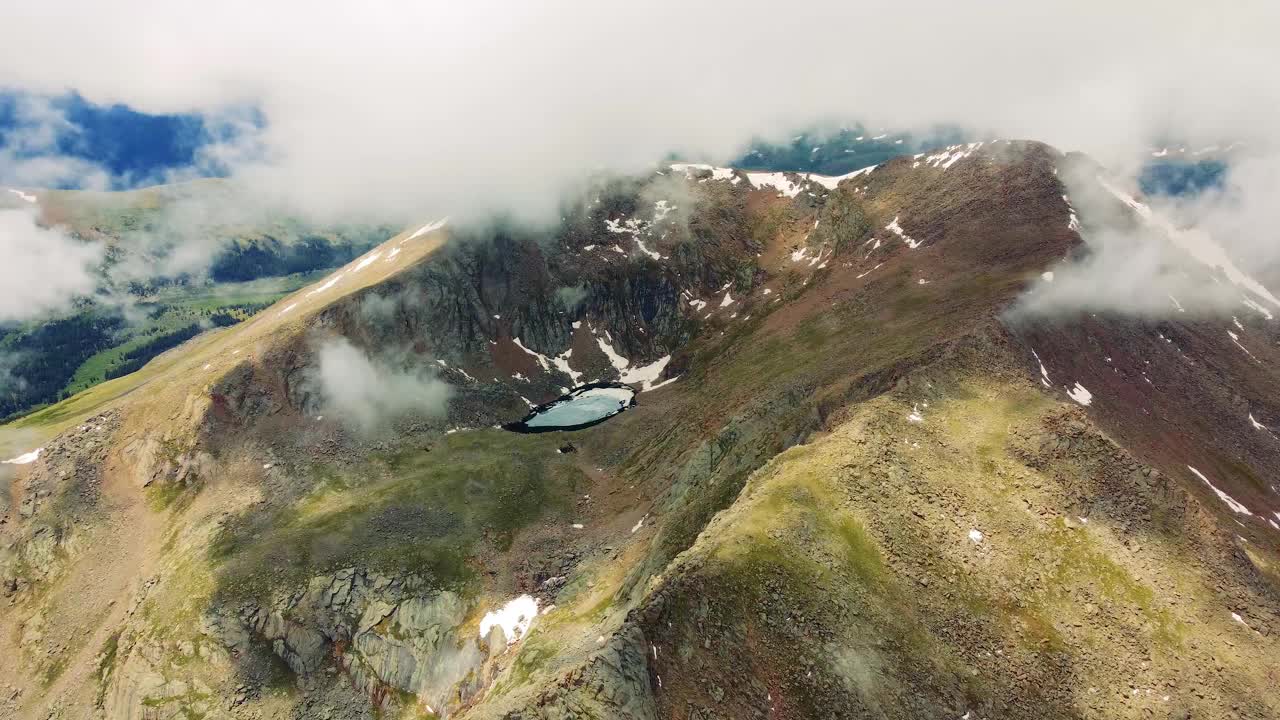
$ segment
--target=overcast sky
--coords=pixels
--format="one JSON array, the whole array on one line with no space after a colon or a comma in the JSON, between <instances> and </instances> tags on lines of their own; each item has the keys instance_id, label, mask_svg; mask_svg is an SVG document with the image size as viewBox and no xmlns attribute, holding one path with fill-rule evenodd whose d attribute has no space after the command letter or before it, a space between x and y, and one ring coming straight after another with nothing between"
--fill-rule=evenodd
<instances>
[{"instance_id":1,"label":"overcast sky","mask_svg":"<svg viewBox=\"0 0 1280 720\"><path fill-rule=\"evenodd\" d=\"M681 2L394 2L336 3L247 1L90 3L49 0L10 4L0 25L0 84L49 94L73 88L94 102L121 102L147 112L202 112L216 117L225 107L257 106L268 120L262 145L210 149L263 192L278 192L315 210L393 212L417 216L513 207L534 213L555 207L559 191L592 169L638 170L670 150L727 158L755 133L780 134L825 118L907 129L941 122L1088 151L1118 166L1167 132L1206 144L1226 138L1264 143L1280 121L1280 88L1269 75L1280 65L1280 3L1246 0L1223 4L1196 2L972 2L892 0L777 3L752 0Z\"/></svg>"},{"instance_id":2,"label":"overcast sky","mask_svg":"<svg viewBox=\"0 0 1280 720\"><path fill-rule=\"evenodd\" d=\"M283 202L314 220L371 220L406 223L450 215L456 222L502 210L530 220L555 220L562 195L594 171L639 172L672 151L691 158L725 161L756 135L780 139L820 122L908 130L949 123L983 136L1037 139L1092 155L1123 180L1138 168L1158 139L1172 137L1193 147L1243 142L1251 157L1228 174L1226 190L1167 211L1217 237L1244 268L1280 277L1280 158L1274 141L1280 127L1280 2L1269 0L978 2L915 0L763 2L756 0L653 0L645 3L376 0L362 3L223 1L10 2L0 23L0 84L38 99L21 109L32 122L17 136L26 157L0 151L5 176L99 188L122 184L99 165L38 150L65 129L66 119L38 97L74 91L95 103L121 103L147 113L195 113L221 142L202 146L187 166L159 179L176 180L227 170L267 206ZM86 278L86 259L67 246L66 281L28 303L20 286L8 289L14 306L63 307ZM20 218L7 218L0 242L26 253L52 242ZM1085 270L1072 297L1094 297L1115 278ZM1169 272L1126 276L1130 284L1164 288ZM1165 258L1146 255L1125 266L1162 267ZM1098 234L1115 249L1133 252L1127 238ZM35 273L21 273L29 284L45 284Z\"/></svg>"}]
</instances>

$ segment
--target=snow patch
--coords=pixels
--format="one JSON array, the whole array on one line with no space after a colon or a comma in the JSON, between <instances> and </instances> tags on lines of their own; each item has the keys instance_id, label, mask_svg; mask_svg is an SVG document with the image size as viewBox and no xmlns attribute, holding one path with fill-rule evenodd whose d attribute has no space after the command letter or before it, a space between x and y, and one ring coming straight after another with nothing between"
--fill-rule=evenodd
<instances>
[{"instance_id":1,"label":"snow patch","mask_svg":"<svg viewBox=\"0 0 1280 720\"><path fill-rule=\"evenodd\" d=\"M918 405L913 405L913 410L907 417L908 421L914 423L923 423L924 419L919 410Z\"/></svg>"},{"instance_id":2,"label":"snow patch","mask_svg":"<svg viewBox=\"0 0 1280 720\"><path fill-rule=\"evenodd\" d=\"M869 174L876 169L877 165L873 165L839 176L823 176L810 173L805 175L807 179L824 187L830 190L834 190L843 181L864 175ZM818 223L815 221L815 229Z\"/></svg>"},{"instance_id":3,"label":"snow patch","mask_svg":"<svg viewBox=\"0 0 1280 720\"><path fill-rule=\"evenodd\" d=\"M671 170L684 173L687 179L693 179L693 171L709 171L713 180L731 180L737 181L734 169L730 168L716 167L708 164L686 163L677 163L670 166Z\"/></svg>"},{"instance_id":4,"label":"snow patch","mask_svg":"<svg viewBox=\"0 0 1280 720\"><path fill-rule=\"evenodd\" d=\"M331 276L321 285L311 290L307 294L307 298L325 291L331 288L338 283L345 274L345 271L339 271Z\"/></svg>"},{"instance_id":5,"label":"snow patch","mask_svg":"<svg viewBox=\"0 0 1280 720\"><path fill-rule=\"evenodd\" d=\"M1093 395L1080 383L1076 382L1073 388L1068 389L1067 393L1070 398L1083 406L1087 406L1091 405Z\"/></svg>"},{"instance_id":6,"label":"snow patch","mask_svg":"<svg viewBox=\"0 0 1280 720\"><path fill-rule=\"evenodd\" d=\"M1103 177L1099 176L1098 181L1107 191L1133 209L1146 223L1162 230L1172 243L1186 252L1193 258L1209 268L1220 270L1234 284L1241 287L1266 300L1275 306L1280 307L1280 301L1267 288L1235 266L1223 248L1214 241L1208 234L1201 231L1181 231L1167 220L1157 215L1146 205L1106 181Z\"/></svg>"},{"instance_id":7,"label":"snow patch","mask_svg":"<svg viewBox=\"0 0 1280 720\"><path fill-rule=\"evenodd\" d=\"M560 355L552 359L552 362L557 369L570 376L571 382L575 385L579 385L583 373L573 370L569 364L569 360L572 354L572 347Z\"/></svg>"},{"instance_id":8,"label":"snow patch","mask_svg":"<svg viewBox=\"0 0 1280 720\"><path fill-rule=\"evenodd\" d=\"M641 233L648 229L649 223L637 218L620 218L616 220L608 218L605 222L608 231L615 234L631 234L633 235Z\"/></svg>"},{"instance_id":9,"label":"snow patch","mask_svg":"<svg viewBox=\"0 0 1280 720\"><path fill-rule=\"evenodd\" d=\"M1041 381L1045 387L1051 387L1051 381L1046 369L1041 359L1036 351L1032 350L1032 353L1038 362L1042 380Z\"/></svg>"},{"instance_id":10,"label":"snow patch","mask_svg":"<svg viewBox=\"0 0 1280 720\"><path fill-rule=\"evenodd\" d=\"M1233 343L1248 355L1252 359L1256 362L1261 363L1261 361L1249 350L1239 342L1239 337L1235 332L1228 330L1227 333Z\"/></svg>"},{"instance_id":11,"label":"snow patch","mask_svg":"<svg viewBox=\"0 0 1280 720\"><path fill-rule=\"evenodd\" d=\"M508 602L500 609L486 613L480 622L479 635L481 639L487 638L491 630L495 627L501 628L507 645L513 644L526 634L533 620L538 614L538 600L530 595L522 595Z\"/></svg>"},{"instance_id":12,"label":"snow patch","mask_svg":"<svg viewBox=\"0 0 1280 720\"><path fill-rule=\"evenodd\" d=\"M597 336L596 340L599 347L605 354L614 368L620 372L625 372L630 365L630 361L616 352L609 342L604 339Z\"/></svg>"},{"instance_id":13,"label":"snow patch","mask_svg":"<svg viewBox=\"0 0 1280 720\"><path fill-rule=\"evenodd\" d=\"M0 464L25 465L34 462L39 456L44 448L37 448L37 449L15 457L8 460L0 461Z\"/></svg>"},{"instance_id":14,"label":"snow patch","mask_svg":"<svg viewBox=\"0 0 1280 720\"><path fill-rule=\"evenodd\" d=\"M1253 513L1248 510L1248 508L1212 484L1200 471L1193 467L1188 465L1187 468L1209 487L1233 512L1251 517Z\"/></svg>"},{"instance_id":15,"label":"snow patch","mask_svg":"<svg viewBox=\"0 0 1280 720\"><path fill-rule=\"evenodd\" d=\"M35 195L29 194L17 189L9 188L9 192L13 194L28 203L37 203L37 198Z\"/></svg>"},{"instance_id":16,"label":"snow patch","mask_svg":"<svg viewBox=\"0 0 1280 720\"><path fill-rule=\"evenodd\" d=\"M448 217L429 223L421 227L408 237L405 240L412 240L420 236L438 229L445 226L448 222Z\"/></svg>"},{"instance_id":17,"label":"snow patch","mask_svg":"<svg viewBox=\"0 0 1280 720\"><path fill-rule=\"evenodd\" d=\"M671 357L667 355L647 365L632 367L622 374L620 381L626 384L640 383L642 387L641 392L646 392L666 383L654 384L670 361Z\"/></svg>"},{"instance_id":18,"label":"snow patch","mask_svg":"<svg viewBox=\"0 0 1280 720\"><path fill-rule=\"evenodd\" d=\"M919 247L921 243L907 235L899 223L899 217L897 216L884 228L899 236L911 249L915 249Z\"/></svg>"},{"instance_id":19,"label":"snow patch","mask_svg":"<svg viewBox=\"0 0 1280 720\"><path fill-rule=\"evenodd\" d=\"M518 337L513 337L514 344L526 353L534 357L543 369L549 371L551 366L549 359L545 356L530 349L525 346Z\"/></svg>"},{"instance_id":20,"label":"snow patch","mask_svg":"<svg viewBox=\"0 0 1280 720\"><path fill-rule=\"evenodd\" d=\"M922 162L936 168L946 170L960 160L966 158L981 147L983 142L947 146L941 151L926 156Z\"/></svg>"},{"instance_id":21,"label":"snow patch","mask_svg":"<svg viewBox=\"0 0 1280 720\"><path fill-rule=\"evenodd\" d=\"M655 260L662 260L667 258L656 251L650 250L639 237L635 237L634 240L641 252Z\"/></svg>"},{"instance_id":22,"label":"snow patch","mask_svg":"<svg viewBox=\"0 0 1280 720\"><path fill-rule=\"evenodd\" d=\"M754 188L759 189L770 187L778 189L778 197L796 198L801 189L800 185L787 178L787 173L780 172L768 173L752 173L748 172L747 178Z\"/></svg>"},{"instance_id":23,"label":"snow patch","mask_svg":"<svg viewBox=\"0 0 1280 720\"><path fill-rule=\"evenodd\" d=\"M1264 307L1253 301L1247 298L1242 300L1243 304L1263 315L1265 319L1269 321L1274 319L1273 314Z\"/></svg>"},{"instance_id":24,"label":"snow patch","mask_svg":"<svg viewBox=\"0 0 1280 720\"><path fill-rule=\"evenodd\" d=\"M652 391L670 384L678 380L682 376L676 376L663 381L649 384L642 388L641 392L645 392Z\"/></svg>"},{"instance_id":25,"label":"snow patch","mask_svg":"<svg viewBox=\"0 0 1280 720\"><path fill-rule=\"evenodd\" d=\"M871 269L863 273L856 276L857 279L860 279L866 276L883 265L883 263L879 263Z\"/></svg>"},{"instance_id":26,"label":"snow patch","mask_svg":"<svg viewBox=\"0 0 1280 720\"><path fill-rule=\"evenodd\" d=\"M612 365L620 374L620 382L627 384L641 384L641 392L647 392L675 380L671 379L661 383L655 383L671 359L670 354L645 365L632 366L629 359L620 355L605 338L596 337L597 344L607 357Z\"/></svg>"}]
</instances>

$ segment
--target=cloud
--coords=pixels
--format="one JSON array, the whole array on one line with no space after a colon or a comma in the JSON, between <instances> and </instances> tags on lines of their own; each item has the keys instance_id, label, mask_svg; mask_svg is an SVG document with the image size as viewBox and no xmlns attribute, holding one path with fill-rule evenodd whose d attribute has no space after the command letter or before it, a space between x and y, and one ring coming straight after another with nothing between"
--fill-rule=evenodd
<instances>
[{"instance_id":1,"label":"cloud","mask_svg":"<svg viewBox=\"0 0 1280 720\"><path fill-rule=\"evenodd\" d=\"M104 189L110 185L110 174L99 165L81 158L63 153L60 142L77 135L81 130L47 97L25 95L14 98L12 117L9 126L0 131L0 183L22 187L42 188L71 186L89 189Z\"/></svg>"},{"instance_id":2,"label":"cloud","mask_svg":"<svg viewBox=\"0 0 1280 720\"><path fill-rule=\"evenodd\" d=\"M555 212L559 192L595 169L639 170L673 149L724 160L755 134L778 134L818 119L862 118L878 126L923 127L942 121L1091 152L1110 163L1163 134L1197 138L1256 140L1271 136L1280 124L1280 89L1264 75L1280 61L1271 30L1280 24L1280 8L1262 0L1234 2L1229 11L1192 1L1161 6L1089 1L960 4L931 0L815 1L784 6L760 0L602 4L579 0L515 4L507 2L434 3L382 0L363 5L290 2L154 3L130 0L99 7L54 0L11 13L0 32L0 83L53 93L72 86L97 103L119 101L148 112L215 112L232 106L256 105L268 122L253 138L263 152L231 158L236 174L262 192L285 194L316 212L364 212L418 217L509 209L540 217Z\"/></svg>"},{"instance_id":3,"label":"cloud","mask_svg":"<svg viewBox=\"0 0 1280 720\"><path fill-rule=\"evenodd\" d=\"M589 290L584 286L565 286L557 288L555 295L558 302L565 308L570 311L576 310L589 296Z\"/></svg>"},{"instance_id":4,"label":"cloud","mask_svg":"<svg viewBox=\"0 0 1280 720\"><path fill-rule=\"evenodd\" d=\"M1272 152L1240 156L1231 161L1221 187L1197 195L1167 199L1156 207L1182 225L1194 225L1223 245L1240 266L1256 274L1273 289L1280 289L1280 234L1280 205L1275 200L1280 197L1280 153Z\"/></svg>"},{"instance_id":5,"label":"cloud","mask_svg":"<svg viewBox=\"0 0 1280 720\"><path fill-rule=\"evenodd\" d=\"M458 222L496 212L553 221L564 193L597 171L638 172L670 152L723 162L756 136L781 138L793 128L860 120L873 127L923 129L942 123L1000 137L1030 138L1091 154L1123 178L1135 172L1155 138L1177 137L1194 146L1239 141L1277 168L1280 88L1267 74L1280 64L1280 5L1270 0L1240 0L1228 8L1188 1L1159 5L1082 0L1029 3L956 3L939 0L815 0L783 6L762 0L513 3L496 0L456 3L379 0L363 4L280 2L164 3L124 0L108 5L52 0L9 13L0 29L0 84L54 94L73 87L95 103L122 102L147 113L199 112L241 129L206 148L192 172L214 167L231 172L260 201L300 207L313 219L406 221L449 214ZM1241 170L1232 200L1176 209L1186 221L1204 223L1241 262L1258 268L1280 268L1280 246L1265 232L1272 181ZM1110 242L1113 232L1095 237L1109 260L1140 262L1159 286L1177 286L1178 273L1156 245ZM60 161L23 170L33 178L85 171ZM1079 287L1101 286L1111 265L1096 260ZM259 109L265 124L233 112L245 106ZM1149 297L1117 297L1114 306L1134 307Z\"/></svg>"},{"instance_id":6,"label":"cloud","mask_svg":"<svg viewBox=\"0 0 1280 720\"><path fill-rule=\"evenodd\" d=\"M27 385L25 380L13 372L21 359L19 353L9 352L0 352L0 396L13 392L21 392Z\"/></svg>"},{"instance_id":7,"label":"cloud","mask_svg":"<svg viewBox=\"0 0 1280 720\"><path fill-rule=\"evenodd\" d=\"M441 417L446 411L452 388L425 369L399 366L381 358L372 358L344 338L332 338L324 341L317 350L318 366L316 374L326 406L325 413L363 431L373 431L391 422L412 416Z\"/></svg>"},{"instance_id":8,"label":"cloud","mask_svg":"<svg viewBox=\"0 0 1280 720\"><path fill-rule=\"evenodd\" d=\"M1273 200L1280 191L1280 176L1270 163L1244 157L1232 167L1222 188L1194 196L1140 200L1137 192L1128 190L1124 181L1089 161L1065 162L1058 168L1073 208L1082 222L1080 233L1086 243L1079 254L1056 267L1021 298L1011 316L1067 316L1080 313L1111 313L1149 318L1227 316L1247 311L1246 301L1258 304L1271 313L1280 313L1280 302L1267 286L1280 256L1274 229L1280 217Z\"/></svg>"},{"instance_id":9,"label":"cloud","mask_svg":"<svg viewBox=\"0 0 1280 720\"><path fill-rule=\"evenodd\" d=\"M38 226L32 214L24 210L0 210L0 295L0 322L20 321L67 309L75 298L90 295L98 284L94 271L103 259L103 247L78 242L58 231Z\"/></svg>"}]
</instances>

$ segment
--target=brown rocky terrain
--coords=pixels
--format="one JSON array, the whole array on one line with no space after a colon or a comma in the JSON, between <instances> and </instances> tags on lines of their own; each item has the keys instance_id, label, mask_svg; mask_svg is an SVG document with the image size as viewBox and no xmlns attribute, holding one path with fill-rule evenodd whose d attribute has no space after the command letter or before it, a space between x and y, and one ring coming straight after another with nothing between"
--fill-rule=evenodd
<instances>
[{"instance_id":1,"label":"brown rocky terrain","mask_svg":"<svg viewBox=\"0 0 1280 720\"><path fill-rule=\"evenodd\" d=\"M1277 333L1273 319L1246 306L1234 317L1023 316L1017 304L1042 272L1085 250L1091 217L1076 218L1064 178L1082 162L1037 143L960 145L835 179L678 165L642 179L600 181L553 229L414 227L243 325L200 336L136 373L50 408L9 432L45 449L32 464L3 466L9 491L0 528L1 635L6 681L0 709L16 717L933 718L1264 718L1277 716L1278 541ZM372 432L336 412L321 349L338 337L391 372L450 386L439 405L397 414ZM640 390L635 407L585 431L528 435L494 429L577 384L619 380ZM1199 267L1208 282L1231 282L1221 271ZM1114 213L1142 220L1119 198Z\"/></svg>"}]
</instances>

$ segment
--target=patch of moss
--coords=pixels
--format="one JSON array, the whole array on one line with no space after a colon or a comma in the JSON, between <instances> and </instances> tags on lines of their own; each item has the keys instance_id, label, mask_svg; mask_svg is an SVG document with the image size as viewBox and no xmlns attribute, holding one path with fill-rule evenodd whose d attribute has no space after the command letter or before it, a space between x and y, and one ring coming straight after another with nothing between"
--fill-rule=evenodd
<instances>
[{"instance_id":1,"label":"patch of moss","mask_svg":"<svg viewBox=\"0 0 1280 720\"><path fill-rule=\"evenodd\" d=\"M67 669L68 663L68 653L64 651L47 664L42 667L40 673L40 679L43 687L49 687Z\"/></svg>"},{"instance_id":2,"label":"patch of moss","mask_svg":"<svg viewBox=\"0 0 1280 720\"><path fill-rule=\"evenodd\" d=\"M1071 602L1070 598L1063 589L1070 583L1078 582L1082 578L1092 579L1108 599L1131 604L1153 626L1151 633L1154 640L1166 646L1180 646L1184 630L1167 609L1159 607L1153 590L1135 579L1130 573L1101 551L1087 535L1068 528L1060 517L1048 536L1054 557L1060 558L1049 581L1047 595L1053 601Z\"/></svg>"},{"instance_id":3,"label":"patch of moss","mask_svg":"<svg viewBox=\"0 0 1280 720\"><path fill-rule=\"evenodd\" d=\"M186 487L178 483L170 482L158 482L147 486L145 493L149 507L156 512L162 512L171 508L179 510L184 503L180 503L185 493Z\"/></svg>"},{"instance_id":4,"label":"patch of moss","mask_svg":"<svg viewBox=\"0 0 1280 720\"><path fill-rule=\"evenodd\" d=\"M322 483L303 500L265 512L237 517L226 523L209 548L209 558L219 566L220 591L234 595L256 594L323 572L354 565L390 572L410 572L428 579L436 588L457 588L469 580L474 572L469 563L478 543L487 543L499 550L509 548L518 532L542 516L570 512L574 495L584 480L581 469L555 452L554 438L486 430L448 435L430 451L414 450L378 457L372 474L357 482L337 470L316 469Z\"/></svg>"},{"instance_id":5,"label":"patch of moss","mask_svg":"<svg viewBox=\"0 0 1280 720\"><path fill-rule=\"evenodd\" d=\"M513 684L518 686L529 682L533 675L545 666L549 660L557 654L558 650L557 646L547 633L538 632L535 628L524 640L512 667L511 676Z\"/></svg>"}]
</instances>

